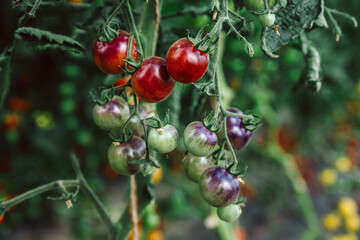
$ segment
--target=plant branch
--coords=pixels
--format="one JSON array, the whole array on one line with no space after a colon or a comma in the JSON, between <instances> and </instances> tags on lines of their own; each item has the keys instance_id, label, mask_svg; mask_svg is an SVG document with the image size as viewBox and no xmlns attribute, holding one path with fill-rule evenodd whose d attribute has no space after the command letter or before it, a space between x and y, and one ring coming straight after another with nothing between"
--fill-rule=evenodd
<instances>
[{"instance_id":1,"label":"plant branch","mask_svg":"<svg viewBox=\"0 0 360 240\"><path fill-rule=\"evenodd\" d=\"M339 26L337 22L333 16L331 10L329 8L325 8L325 12L326 12L330 20L334 26L335 30L337 34L336 35L336 41L339 41L340 37L342 34L341 28Z\"/></svg>"},{"instance_id":2,"label":"plant branch","mask_svg":"<svg viewBox=\"0 0 360 240\"><path fill-rule=\"evenodd\" d=\"M134 34L136 41L139 47L140 52L143 53L143 50L142 45L140 39L139 33L137 29L135 21L133 16L131 7L129 3L129 0L126 0L126 3L127 11L129 15L132 27L132 30Z\"/></svg>"},{"instance_id":3,"label":"plant branch","mask_svg":"<svg viewBox=\"0 0 360 240\"><path fill-rule=\"evenodd\" d=\"M161 0L154 0L155 10L155 17L154 15L155 27L154 35L153 46L153 51L156 52L156 47L158 38L158 34L160 19L160 5L159 1Z\"/></svg>"},{"instance_id":4,"label":"plant branch","mask_svg":"<svg viewBox=\"0 0 360 240\"><path fill-rule=\"evenodd\" d=\"M74 169L81 188L86 194L92 202L94 205L99 214L108 228L110 234L112 239L114 239L116 235L116 229L114 224L110 218L103 205L97 196L89 185L84 177L79 165L79 162L75 154L71 154L71 157L73 164Z\"/></svg>"},{"instance_id":5,"label":"plant branch","mask_svg":"<svg viewBox=\"0 0 360 240\"><path fill-rule=\"evenodd\" d=\"M59 180L37 187L19 195L15 197L10 200L8 200L0 202L0 216L10 208L33 197L41 194L45 192L53 190L58 189L62 190L65 187L76 187L80 185L80 181L78 179L74 179L72 180Z\"/></svg>"},{"instance_id":6,"label":"plant branch","mask_svg":"<svg viewBox=\"0 0 360 240\"><path fill-rule=\"evenodd\" d=\"M355 17L352 16L347 13L339 11L335 9L330 9L332 8L325 7L326 10L332 13L343 17L348 19L353 22L355 28L359 27L358 26L358 23Z\"/></svg>"},{"instance_id":7,"label":"plant branch","mask_svg":"<svg viewBox=\"0 0 360 240\"><path fill-rule=\"evenodd\" d=\"M29 16L34 17L35 17L35 14L40 5L42 1L43 0L36 0L32 8L28 14Z\"/></svg>"},{"instance_id":8,"label":"plant branch","mask_svg":"<svg viewBox=\"0 0 360 240\"><path fill-rule=\"evenodd\" d=\"M138 201L137 196L137 187L136 182L135 175L131 175L130 184L130 216L132 225L133 235L133 240L139 240L138 216L138 212L137 201Z\"/></svg>"}]
</instances>

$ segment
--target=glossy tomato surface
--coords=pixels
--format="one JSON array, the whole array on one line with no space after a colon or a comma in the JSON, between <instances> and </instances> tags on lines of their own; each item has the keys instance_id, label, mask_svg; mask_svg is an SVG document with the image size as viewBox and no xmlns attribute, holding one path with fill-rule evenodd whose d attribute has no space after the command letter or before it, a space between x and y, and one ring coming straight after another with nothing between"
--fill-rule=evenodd
<instances>
[{"instance_id":1,"label":"glossy tomato surface","mask_svg":"<svg viewBox=\"0 0 360 240\"><path fill-rule=\"evenodd\" d=\"M176 128L169 124L159 129L151 128L148 135L148 143L150 148L157 152L162 153L168 153L172 151L177 147L179 140L178 132L177 132Z\"/></svg>"},{"instance_id":2,"label":"glossy tomato surface","mask_svg":"<svg viewBox=\"0 0 360 240\"><path fill-rule=\"evenodd\" d=\"M210 131L204 126L203 126L202 122L196 121L191 123L185 128L184 133L184 144L187 150L191 153L197 156L207 156L212 154L212 153L215 149L217 145L218 141L216 134Z\"/></svg>"},{"instance_id":3,"label":"glossy tomato surface","mask_svg":"<svg viewBox=\"0 0 360 240\"><path fill-rule=\"evenodd\" d=\"M119 66L125 69L125 62L123 61L127 59L127 52L129 37L129 33L123 31L119 31L118 36L110 42L102 42L97 40L97 38L93 44L92 51L92 55L95 62L99 69L106 73L111 74L119 74L123 73ZM138 61L139 54L136 50L137 45L134 39L132 41L130 54L134 61Z\"/></svg>"},{"instance_id":4,"label":"glossy tomato surface","mask_svg":"<svg viewBox=\"0 0 360 240\"><path fill-rule=\"evenodd\" d=\"M218 208L217 211L218 217L222 220L228 222L232 222L239 218L239 217L241 214L241 210L239 206L238 205L230 204L229 206L223 207Z\"/></svg>"},{"instance_id":5,"label":"glossy tomato surface","mask_svg":"<svg viewBox=\"0 0 360 240\"><path fill-rule=\"evenodd\" d=\"M233 175L226 171L226 169L220 166L214 166L207 169L201 176L199 182L199 186L200 192L204 200L208 202L211 205L217 207L224 207L234 203L237 199L240 193L240 184L237 178Z\"/></svg>"},{"instance_id":6,"label":"glossy tomato surface","mask_svg":"<svg viewBox=\"0 0 360 240\"><path fill-rule=\"evenodd\" d=\"M117 129L123 126L123 125L130 116L130 110L128 105L124 99L120 97L115 95L108 103L103 106L97 104L94 108L92 113L95 123L101 128L106 131L112 131Z\"/></svg>"},{"instance_id":7,"label":"glossy tomato surface","mask_svg":"<svg viewBox=\"0 0 360 240\"><path fill-rule=\"evenodd\" d=\"M192 83L198 81L205 73L209 64L209 54L201 51L195 48L193 44L187 38L183 38L176 41L169 49L166 58L166 66L169 73L172 78L176 81L183 83Z\"/></svg>"},{"instance_id":8,"label":"glossy tomato surface","mask_svg":"<svg viewBox=\"0 0 360 240\"><path fill-rule=\"evenodd\" d=\"M173 90L175 86L175 82L168 73L166 68L165 61L163 58L158 57L150 57L144 60L137 71L133 75L131 83L134 93L142 100L149 103L154 103L159 102L165 99L170 95Z\"/></svg>"},{"instance_id":9,"label":"glossy tomato surface","mask_svg":"<svg viewBox=\"0 0 360 240\"><path fill-rule=\"evenodd\" d=\"M138 173L140 170L140 164L134 164L129 162L139 160L145 155L145 150L146 146L145 141L138 137L134 136L132 139L127 142L116 145L112 144L108 151L108 156L109 162L112 168L118 173L124 175L130 175Z\"/></svg>"},{"instance_id":10,"label":"glossy tomato surface","mask_svg":"<svg viewBox=\"0 0 360 240\"><path fill-rule=\"evenodd\" d=\"M183 162L183 168L184 172L189 179L195 182L198 182L203 172L213 165L211 160L213 160L212 155L210 155L206 157L200 157L196 156L189 152L186 156L185 160Z\"/></svg>"},{"instance_id":11,"label":"glossy tomato surface","mask_svg":"<svg viewBox=\"0 0 360 240\"><path fill-rule=\"evenodd\" d=\"M234 150L239 150L246 146L249 141L250 141L252 134L253 133L245 128L241 118L240 117L226 116L226 121L227 135L229 139ZM235 108L230 108L226 111L238 114L243 114L241 111Z\"/></svg>"}]
</instances>

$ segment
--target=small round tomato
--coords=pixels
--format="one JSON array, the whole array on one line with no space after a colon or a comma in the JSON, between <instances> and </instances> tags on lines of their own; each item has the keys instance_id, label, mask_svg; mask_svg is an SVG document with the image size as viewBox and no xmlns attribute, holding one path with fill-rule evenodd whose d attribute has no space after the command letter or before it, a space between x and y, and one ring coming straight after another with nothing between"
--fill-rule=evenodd
<instances>
[{"instance_id":1,"label":"small round tomato","mask_svg":"<svg viewBox=\"0 0 360 240\"><path fill-rule=\"evenodd\" d=\"M217 211L218 217L222 220L228 222L232 222L239 218L239 217L241 214L241 210L239 206L234 204L230 204L229 206L223 207L218 208Z\"/></svg>"},{"instance_id":2,"label":"small round tomato","mask_svg":"<svg viewBox=\"0 0 360 240\"><path fill-rule=\"evenodd\" d=\"M112 99L112 100L103 106L97 105L94 108L92 113L95 123L101 128L106 131L112 131L123 126L123 125L129 117L130 116L130 112L129 107L125 100L120 97L115 95Z\"/></svg>"},{"instance_id":3,"label":"small round tomato","mask_svg":"<svg viewBox=\"0 0 360 240\"><path fill-rule=\"evenodd\" d=\"M114 87L121 86L125 85L130 80L131 76L132 75L128 75L126 76L122 78L121 78L114 83L113 85Z\"/></svg>"},{"instance_id":4,"label":"small round tomato","mask_svg":"<svg viewBox=\"0 0 360 240\"><path fill-rule=\"evenodd\" d=\"M103 42L96 40L95 41L92 48L92 55L95 62L99 69L106 73L111 74L121 74L124 72L120 69L125 67L125 62L123 61L127 59L128 40L129 41L130 34L124 31L119 31L118 36L110 42ZM138 61L139 54L136 50L137 44L133 38L131 46L130 55L134 61Z\"/></svg>"},{"instance_id":5,"label":"small round tomato","mask_svg":"<svg viewBox=\"0 0 360 240\"><path fill-rule=\"evenodd\" d=\"M189 152L186 156L185 160L183 162L183 169L187 177L191 180L195 182L198 182L200 178L204 171L213 165L212 162L213 159L211 155L206 157L199 157L194 155L190 153Z\"/></svg>"},{"instance_id":6,"label":"small round tomato","mask_svg":"<svg viewBox=\"0 0 360 240\"><path fill-rule=\"evenodd\" d=\"M226 171L226 169L220 166L212 166L205 171L201 176L199 182L199 186L200 192L204 200L213 206L218 207L224 207L234 203L237 199L240 193L240 184L237 178L233 175Z\"/></svg>"},{"instance_id":7,"label":"small round tomato","mask_svg":"<svg viewBox=\"0 0 360 240\"><path fill-rule=\"evenodd\" d=\"M215 149L217 145L218 141L216 134L208 130L201 122L197 121L191 123L185 128L184 133L184 142L185 146L188 151L189 152L197 156L207 156L212 154L212 153Z\"/></svg>"},{"instance_id":8,"label":"small round tomato","mask_svg":"<svg viewBox=\"0 0 360 240\"><path fill-rule=\"evenodd\" d=\"M159 129L151 128L148 135L148 141L149 147L153 149L155 151L161 153L168 153L172 151L177 147L179 140L179 138L177 130L173 126L169 124Z\"/></svg>"},{"instance_id":9,"label":"small round tomato","mask_svg":"<svg viewBox=\"0 0 360 240\"><path fill-rule=\"evenodd\" d=\"M262 0L244 0L243 2L245 6L248 11L260 11L265 9L264 1ZM268 5L270 9L274 6L277 1L278 0L268 0Z\"/></svg>"},{"instance_id":10,"label":"small round tomato","mask_svg":"<svg viewBox=\"0 0 360 240\"><path fill-rule=\"evenodd\" d=\"M145 141L138 137L134 136L127 142L116 145L112 144L108 151L108 156L109 162L112 168L118 173L124 175L132 175L138 173L140 170L140 164L130 163L131 161L140 160L145 154L145 150L146 146Z\"/></svg>"},{"instance_id":11,"label":"small round tomato","mask_svg":"<svg viewBox=\"0 0 360 240\"><path fill-rule=\"evenodd\" d=\"M163 58L158 57L150 57L144 60L137 71L133 75L131 83L134 93L142 100L146 102L152 103L156 103L161 101L165 99L170 95L173 90L175 86L175 82L168 73L166 68L165 61Z\"/></svg>"},{"instance_id":12,"label":"small round tomato","mask_svg":"<svg viewBox=\"0 0 360 240\"><path fill-rule=\"evenodd\" d=\"M260 22L262 26L267 27L268 27L272 26L275 22L276 18L275 14L271 13L266 13L258 16L259 22Z\"/></svg>"},{"instance_id":13,"label":"small round tomato","mask_svg":"<svg viewBox=\"0 0 360 240\"><path fill-rule=\"evenodd\" d=\"M181 38L174 43L169 49L166 58L166 66L169 73L172 78L176 81L183 83L192 83L198 81L205 73L208 67L209 63L209 54L205 53L200 50L195 48L194 44L185 38Z\"/></svg>"},{"instance_id":14,"label":"small round tomato","mask_svg":"<svg viewBox=\"0 0 360 240\"><path fill-rule=\"evenodd\" d=\"M241 118L240 117L226 116L226 121L227 135L234 150L239 150L245 147L250 140L251 137L253 133L245 128ZM239 110L235 108L230 108L226 111L238 114L242 114L243 113Z\"/></svg>"}]
</instances>

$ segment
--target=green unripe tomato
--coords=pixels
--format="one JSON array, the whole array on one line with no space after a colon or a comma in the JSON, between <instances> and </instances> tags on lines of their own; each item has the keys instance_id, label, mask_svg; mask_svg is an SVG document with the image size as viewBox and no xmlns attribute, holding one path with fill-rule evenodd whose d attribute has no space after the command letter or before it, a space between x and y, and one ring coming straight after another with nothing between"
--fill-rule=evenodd
<instances>
[{"instance_id":1,"label":"green unripe tomato","mask_svg":"<svg viewBox=\"0 0 360 240\"><path fill-rule=\"evenodd\" d=\"M144 224L144 228L149 230L157 228L160 225L161 221L161 220L159 216L156 212L151 212L153 213L148 213L144 215L143 224Z\"/></svg>"},{"instance_id":2,"label":"green unripe tomato","mask_svg":"<svg viewBox=\"0 0 360 240\"><path fill-rule=\"evenodd\" d=\"M177 131L173 126L169 124L159 129L157 129L151 128L148 135L148 141L149 147L153 149L155 151L161 153L168 153L172 151L177 147L179 140L178 132Z\"/></svg>"},{"instance_id":3,"label":"green unripe tomato","mask_svg":"<svg viewBox=\"0 0 360 240\"><path fill-rule=\"evenodd\" d=\"M228 222L232 222L239 218L239 217L241 214L241 210L239 206L234 204L232 204L230 205L225 207L221 207L217 209L217 213L219 218L224 221Z\"/></svg>"},{"instance_id":4,"label":"green unripe tomato","mask_svg":"<svg viewBox=\"0 0 360 240\"><path fill-rule=\"evenodd\" d=\"M243 1L245 6L248 11L261 11L265 9L265 5L263 0L245 0ZM270 9L274 6L277 1L278 0L266 0L268 1L268 5Z\"/></svg>"},{"instance_id":5,"label":"green unripe tomato","mask_svg":"<svg viewBox=\"0 0 360 240\"><path fill-rule=\"evenodd\" d=\"M198 182L203 172L207 169L213 165L212 162L212 157L211 155L206 157L199 157L194 155L190 153L188 153L184 161L183 162L183 168L184 172L189 179L195 182Z\"/></svg>"},{"instance_id":6,"label":"green unripe tomato","mask_svg":"<svg viewBox=\"0 0 360 240\"><path fill-rule=\"evenodd\" d=\"M260 15L258 16L259 22L260 22L262 26L267 27L268 27L272 26L275 22L276 17L275 14L271 13L265 13L267 14Z\"/></svg>"}]
</instances>

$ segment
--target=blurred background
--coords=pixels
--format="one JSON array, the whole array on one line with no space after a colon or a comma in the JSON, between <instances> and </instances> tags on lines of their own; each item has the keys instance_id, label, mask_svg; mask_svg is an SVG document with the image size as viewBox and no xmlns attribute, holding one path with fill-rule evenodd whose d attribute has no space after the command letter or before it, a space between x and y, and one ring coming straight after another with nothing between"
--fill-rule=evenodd
<instances>
[{"instance_id":1,"label":"blurred background","mask_svg":"<svg viewBox=\"0 0 360 240\"><path fill-rule=\"evenodd\" d=\"M347 19L336 17L344 35L336 42L332 24L328 29L316 29L308 34L309 39L320 53L323 79L322 89L316 93L304 87L294 89L302 74L305 64L297 39L279 50L280 59L270 59L261 53L259 36L262 28L256 20L249 24L249 31L242 32L255 47L255 57L249 58L242 43L229 35L223 45L224 50L221 70L224 75L223 90L226 97L225 104L244 110L250 109L263 117L263 125L255 134L249 145L243 150L237 153L243 164L249 166L242 192L248 201L238 222L229 225L236 240L310 239L309 225L319 226L326 239L341 240L356 240L360 235L360 219L358 209L360 201L360 126L360 77L358 67L360 63L359 32ZM65 7L55 15L41 8L29 25L61 34L72 36L83 43L87 49L86 56L79 54L53 49L42 51L35 50L32 42L18 42L12 64L11 84L0 118L0 199L9 199L31 188L59 179L70 179L75 177L69 156L72 151L79 157L84 174L111 214L112 219L117 219L126 205L130 179L114 173L107 162L107 150L111 142L111 138L94 124L91 114L94 103L89 96L90 89L99 87L107 77L95 65L91 56L91 46L101 22L101 13L95 16L88 28L90 32L83 34L75 25L90 19L89 14L96 12L82 6L91 3L87 0L69 0ZM182 145L176 151L160 159L161 169L153 175L157 196L157 207L149 210L142 221L144 229L143 239L195 239L222 240L230 238L220 229L225 229L213 209L201 199L196 184L187 179L182 172L182 155L185 151ZM81 191L73 208L67 209L64 201L51 201L46 197L57 197L61 194L55 191L43 194L16 206L4 215L0 227L0 239L103 239L107 236L106 229L90 201ZM162 7L159 40L156 54L164 58L171 44L179 38L186 36L186 28L193 36L203 26L212 22L207 14L173 15L182 10L194 10L194 13L208 11L208 5L205 1L194 7L194 1L164 1ZM158 106L159 115L163 113L162 109L171 109L171 123L181 132L188 123L199 119L203 104L212 100L203 97L193 86L184 86L179 84L170 98ZM12 43L18 19L24 14L20 8L12 8L10 1L0 1L0 50ZM346 12L360 19L360 6L357 1L345 1L334 0L326 2L327 6ZM134 1L136 21L141 11L142 1ZM240 14L251 20L256 18L242 9ZM113 8L111 2L104 6L109 14ZM304 186L308 188L310 202L307 196Z\"/></svg>"}]
</instances>

